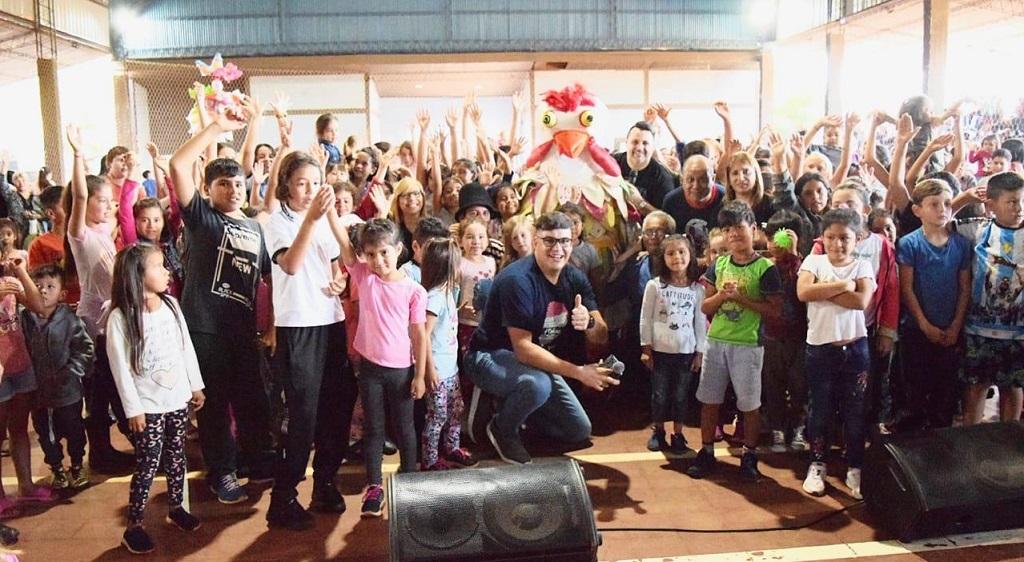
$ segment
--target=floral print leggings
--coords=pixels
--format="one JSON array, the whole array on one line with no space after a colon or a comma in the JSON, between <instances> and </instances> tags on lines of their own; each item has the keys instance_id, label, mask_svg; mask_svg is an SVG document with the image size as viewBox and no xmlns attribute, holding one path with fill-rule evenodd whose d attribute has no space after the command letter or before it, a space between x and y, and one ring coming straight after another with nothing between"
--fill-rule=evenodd
<instances>
[{"instance_id":1,"label":"floral print leggings","mask_svg":"<svg viewBox=\"0 0 1024 562\"><path fill-rule=\"evenodd\" d=\"M461 391L461 387L458 376L452 376L439 382L439 386L426 394L427 410L425 426L423 431L421 453L423 468L429 467L437 463L442 432L445 436L444 451L450 452L460 448L460 441L461 421L464 409L464 402Z\"/></svg>"},{"instance_id":2,"label":"floral print leggings","mask_svg":"<svg viewBox=\"0 0 1024 562\"><path fill-rule=\"evenodd\" d=\"M184 449L185 437L189 425L188 408L161 414L145 414L146 427L143 432L132 434L136 455L136 467L131 480L129 500L129 526L143 524L144 513L153 481L163 456L168 490L168 506L169 511L183 505L186 470L186 461Z\"/></svg>"}]
</instances>

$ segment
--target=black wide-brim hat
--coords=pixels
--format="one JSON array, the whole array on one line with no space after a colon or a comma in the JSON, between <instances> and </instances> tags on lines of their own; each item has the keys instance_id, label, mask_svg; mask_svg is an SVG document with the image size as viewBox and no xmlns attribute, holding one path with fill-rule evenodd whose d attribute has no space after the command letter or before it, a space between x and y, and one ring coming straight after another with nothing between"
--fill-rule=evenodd
<instances>
[{"instance_id":1,"label":"black wide-brim hat","mask_svg":"<svg viewBox=\"0 0 1024 562\"><path fill-rule=\"evenodd\" d=\"M459 192L459 206L455 216L456 220L461 221L466 211L470 208L480 206L487 208L493 217L497 212L494 206L492 198L486 189L479 182L472 182L463 186Z\"/></svg>"}]
</instances>

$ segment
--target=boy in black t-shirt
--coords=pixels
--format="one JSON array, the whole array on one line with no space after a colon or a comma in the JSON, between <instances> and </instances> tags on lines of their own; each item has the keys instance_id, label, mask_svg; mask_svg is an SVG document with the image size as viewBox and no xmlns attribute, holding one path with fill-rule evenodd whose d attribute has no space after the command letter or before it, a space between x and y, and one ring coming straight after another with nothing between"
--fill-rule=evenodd
<instances>
[{"instance_id":1,"label":"boy in black t-shirt","mask_svg":"<svg viewBox=\"0 0 1024 562\"><path fill-rule=\"evenodd\" d=\"M204 183L209 199L198 196L192 173L193 164L203 150L223 134L246 126L242 116L229 112L214 117L213 122L181 147L170 160L171 174L189 239L185 265L186 274L181 304L207 388L205 407L197 411L201 447L210 487L222 503L231 504L247 500L247 494L239 485L236 474L239 464L248 465L250 482L268 479L272 458L268 400L260 375L256 342L255 296L257 284L261 276L270 284L270 263L261 226L240 211L246 196L244 174L240 165L232 159L215 159L205 167ZM238 444L231 432L231 413L238 424ZM248 99L243 105L243 111L253 111Z\"/></svg>"}]
</instances>

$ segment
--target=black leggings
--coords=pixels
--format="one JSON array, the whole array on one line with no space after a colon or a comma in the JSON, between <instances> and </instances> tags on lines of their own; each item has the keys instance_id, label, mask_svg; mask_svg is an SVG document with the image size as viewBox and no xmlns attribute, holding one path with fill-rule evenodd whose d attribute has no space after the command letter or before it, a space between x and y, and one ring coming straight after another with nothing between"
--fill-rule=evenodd
<instances>
[{"instance_id":1,"label":"black leggings","mask_svg":"<svg viewBox=\"0 0 1024 562\"><path fill-rule=\"evenodd\" d=\"M184 448L185 436L189 423L187 407L176 411L160 414L145 414L146 427L143 432L131 434L136 454L136 468L131 480L129 500L129 526L141 525L153 480L160 465L162 455L167 481L169 510L182 506L184 499L184 491L186 472L186 461Z\"/></svg>"},{"instance_id":2,"label":"black leggings","mask_svg":"<svg viewBox=\"0 0 1024 562\"><path fill-rule=\"evenodd\" d=\"M383 367L363 359L360 370L359 389L364 410L363 441L367 484L372 485L382 485L382 464L385 417L385 403L387 407L387 418L392 424L392 436L396 439L400 454L400 472L415 472L417 465L417 442L413 418L414 401L411 396L411 384L414 372L413 367L401 368Z\"/></svg>"}]
</instances>

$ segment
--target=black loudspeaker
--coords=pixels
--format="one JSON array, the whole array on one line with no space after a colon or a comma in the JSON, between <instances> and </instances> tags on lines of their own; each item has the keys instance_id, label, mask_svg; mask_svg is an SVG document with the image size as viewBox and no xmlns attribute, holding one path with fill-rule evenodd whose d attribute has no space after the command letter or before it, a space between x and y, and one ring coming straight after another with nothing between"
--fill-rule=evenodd
<instances>
[{"instance_id":1,"label":"black loudspeaker","mask_svg":"<svg viewBox=\"0 0 1024 562\"><path fill-rule=\"evenodd\" d=\"M388 491L390 558L392 562L435 561L529 561L596 562L600 537L597 532L592 507L581 468L575 460L568 459L527 465L398 474L392 478Z\"/></svg>"},{"instance_id":2,"label":"black loudspeaker","mask_svg":"<svg viewBox=\"0 0 1024 562\"><path fill-rule=\"evenodd\" d=\"M936 536L1018 527L1024 520L1024 425L1017 423L991 423L905 435L894 435L873 446L867 451L862 477L862 494L873 517L903 541Z\"/></svg>"}]
</instances>

